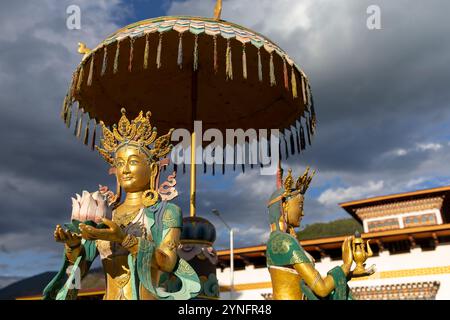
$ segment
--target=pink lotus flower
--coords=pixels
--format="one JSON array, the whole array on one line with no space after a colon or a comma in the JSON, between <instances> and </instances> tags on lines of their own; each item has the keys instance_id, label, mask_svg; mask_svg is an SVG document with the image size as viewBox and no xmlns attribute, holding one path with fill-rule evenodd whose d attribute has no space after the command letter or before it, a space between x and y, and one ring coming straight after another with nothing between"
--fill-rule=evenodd
<instances>
[{"instance_id":1,"label":"pink lotus flower","mask_svg":"<svg viewBox=\"0 0 450 320\"><path fill-rule=\"evenodd\" d=\"M104 196L97 191L93 193L90 193L84 190L81 197L79 194L76 194L76 199L72 197L72 220L77 220L83 222L90 220L98 223L102 222L102 218L106 218L111 219L112 215L112 208L108 205L107 201Z\"/></svg>"}]
</instances>

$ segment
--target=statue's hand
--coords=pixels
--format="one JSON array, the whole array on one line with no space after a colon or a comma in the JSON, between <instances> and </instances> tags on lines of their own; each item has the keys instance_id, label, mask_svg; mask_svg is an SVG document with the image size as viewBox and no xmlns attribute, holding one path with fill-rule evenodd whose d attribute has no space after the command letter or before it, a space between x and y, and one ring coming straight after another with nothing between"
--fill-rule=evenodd
<instances>
[{"instance_id":1,"label":"statue's hand","mask_svg":"<svg viewBox=\"0 0 450 320\"><path fill-rule=\"evenodd\" d=\"M103 218L102 222L110 228L104 229L98 229L88 225L81 223L79 227L82 233L82 237L87 240L102 240L121 243L124 239L126 235L122 230L119 225L109 219Z\"/></svg>"},{"instance_id":2,"label":"statue's hand","mask_svg":"<svg viewBox=\"0 0 450 320\"><path fill-rule=\"evenodd\" d=\"M54 232L54 237L57 242L61 242L66 244L67 246L71 248L78 247L81 243L81 237L68 231L66 231L59 225L57 225Z\"/></svg>"},{"instance_id":3,"label":"statue's hand","mask_svg":"<svg viewBox=\"0 0 450 320\"><path fill-rule=\"evenodd\" d=\"M342 245L342 257L344 265L343 266L347 274L348 274L349 271L351 267L353 260L353 254L351 246L352 242L352 237L349 237L345 239Z\"/></svg>"}]
</instances>

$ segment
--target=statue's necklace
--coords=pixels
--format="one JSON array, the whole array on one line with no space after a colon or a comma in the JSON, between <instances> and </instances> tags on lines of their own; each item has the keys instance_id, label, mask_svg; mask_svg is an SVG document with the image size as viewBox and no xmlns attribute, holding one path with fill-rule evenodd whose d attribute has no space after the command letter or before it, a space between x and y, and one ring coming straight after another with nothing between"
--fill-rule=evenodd
<instances>
[{"instance_id":1,"label":"statue's necklace","mask_svg":"<svg viewBox=\"0 0 450 320\"><path fill-rule=\"evenodd\" d=\"M115 222L121 226L125 227L131 223L134 220L141 210L142 209L139 209L130 213L123 213L119 215L117 214L116 213L114 217Z\"/></svg>"}]
</instances>

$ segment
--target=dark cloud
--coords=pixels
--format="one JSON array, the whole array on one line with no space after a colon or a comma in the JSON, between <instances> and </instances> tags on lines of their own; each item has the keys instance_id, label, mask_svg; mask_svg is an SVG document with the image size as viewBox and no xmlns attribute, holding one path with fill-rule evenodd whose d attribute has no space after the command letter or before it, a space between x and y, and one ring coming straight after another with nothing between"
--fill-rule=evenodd
<instances>
[{"instance_id":1,"label":"dark cloud","mask_svg":"<svg viewBox=\"0 0 450 320\"><path fill-rule=\"evenodd\" d=\"M387 193L434 183L448 183L447 165L450 159L446 140L450 135L447 124L449 120L450 49L448 15L450 3L444 0L422 1L376 1L381 8L382 30L369 31L366 27L366 9L373 1L348 0L344 3L321 0L289 1L260 0L257 7L254 1L229 0L224 2L223 18L251 28L268 36L290 53L309 76L314 93L318 118L318 128L312 147L299 157L289 158L284 166L292 166L297 175L307 164L319 169L306 202L306 223L347 216L333 201L345 193L350 196L365 196L369 192ZM60 108L73 71L80 60L75 48L78 41L85 41L91 48L119 26L118 21L131 12L118 1L42 1L37 2L8 1L0 4L0 134L2 141L0 164L0 253L29 249L54 254L62 248L52 241L53 225L67 221L70 210L70 196L84 189L95 190L98 183L114 185L101 158L74 138L72 129L67 130L59 117ZM255 170L241 175L234 173L214 177L198 174L198 213L214 222L219 232L217 246L227 246L227 232L218 219L210 214L211 209L218 208L229 224L238 229L235 237L239 246L262 243L269 228L265 202L275 186L274 178L261 176ZM211 16L215 1L172 2L168 13ZM65 28L66 8L70 4L79 4L82 9L82 30L70 31ZM178 175L179 197L176 201L188 215L189 175ZM438 150L418 148L418 143L440 143L443 147ZM395 152L400 149L408 151L402 155Z\"/></svg>"}]
</instances>

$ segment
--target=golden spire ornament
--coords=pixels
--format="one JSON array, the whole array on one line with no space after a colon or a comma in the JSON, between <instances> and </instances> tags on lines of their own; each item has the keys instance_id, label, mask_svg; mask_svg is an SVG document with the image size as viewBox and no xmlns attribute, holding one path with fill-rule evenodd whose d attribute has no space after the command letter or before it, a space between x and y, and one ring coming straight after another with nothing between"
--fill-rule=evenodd
<instances>
[{"instance_id":1,"label":"golden spire ornament","mask_svg":"<svg viewBox=\"0 0 450 320\"><path fill-rule=\"evenodd\" d=\"M152 162L157 161L170 153L172 146L170 143L171 135L174 129L171 129L167 134L157 138L157 128L152 126L150 122L151 112L147 112L144 118L142 110L135 119L131 121L126 117L126 111L123 107L121 110L122 115L118 124L114 124L112 132L103 122L100 122L104 137L100 140L103 148L95 147L107 162L114 166L114 155L118 150L124 146L134 146L140 149L147 157Z\"/></svg>"},{"instance_id":2,"label":"golden spire ornament","mask_svg":"<svg viewBox=\"0 0 450 320\"><path fill-rule=\"evenodd\" d=\"M222 8L222 0L217 0L214 11L214 19L216 20L220 20L221 16Z\"/></svg>"}]
</instances>

